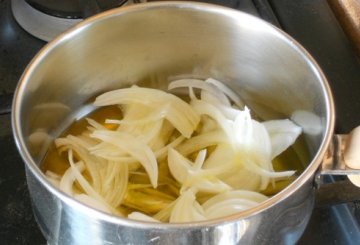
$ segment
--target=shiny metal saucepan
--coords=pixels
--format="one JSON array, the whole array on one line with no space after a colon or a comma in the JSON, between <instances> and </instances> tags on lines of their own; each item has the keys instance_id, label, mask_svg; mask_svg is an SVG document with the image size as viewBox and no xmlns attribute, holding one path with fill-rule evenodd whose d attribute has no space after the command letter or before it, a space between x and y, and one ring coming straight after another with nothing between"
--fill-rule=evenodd
<instances>
[{"instance_id":1,"label":"shiny metal saucepan","mask_svg":"<svg viewBox=\"0 0 360 245\"><path fill-rule=\"evenodd\" d=\"M13 106L13 129L17 145L25 164L28 184L36 219L49 244L292 244L300 237L306 226L312 211L314 202L314 178L331 144L334 125L334 104L328 84L318 65L298 43L280 30L252 16L233 10L213 5L185 2L162 2L121 8L102 13L85 21L48 44L35 57L25 71L16 90ZM267 201L252 209L224 218L196 223L174 224L158 224L134 221L111 216L83 205L58 190L47 181L39 166L49 144L74 118L84 114L84 104L101 92L140 83L159 88L166 88L169 77L186 74L202 78L212 77L224 82L242 97L254 112L264 119L292 117L297 112L299 122L303 122L306 128L304 136L309 157L305 171L288 187Z\"/></svg>"}]
</instances>

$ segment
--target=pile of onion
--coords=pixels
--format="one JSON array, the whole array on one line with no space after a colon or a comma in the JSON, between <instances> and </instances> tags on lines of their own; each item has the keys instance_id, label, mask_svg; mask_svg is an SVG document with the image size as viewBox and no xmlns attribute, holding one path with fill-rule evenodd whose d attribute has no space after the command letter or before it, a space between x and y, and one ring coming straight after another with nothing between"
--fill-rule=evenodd
<instances>
[{"instance_id":1,"label":"pile of onion","mask_svg":"<svg viewBox=\"0 0 360 245\"><path fill-rule=\"evenodd\" d=\"M301 128L288 119L260 122L252 119L250 112L238 96L223 84L215 79L210 78L206 80L190 79L177 80L170 83L168 89L173 92L186 91L186 97L179 97L169 92L155 89L133 86L104 93L96 98L94 105L99 107L114 105L120 106L123 115L121 120L108 118L102 123L88 118L88 127L79 135L69 135L55 140L55 144L60 154L67 154L69 167L62 176L47 170L46 175L50 181L68 195L87 205L104 212L134 219L155 222L191 222L223 217L251 208L266 200L268 197L260 193L270 185L276 185L276 181L292 177L295 171L276 172L273 168L272 160L294 143L301 132ZM106 125L116 125L111 128Z\"/></svg>"}]
</instances>

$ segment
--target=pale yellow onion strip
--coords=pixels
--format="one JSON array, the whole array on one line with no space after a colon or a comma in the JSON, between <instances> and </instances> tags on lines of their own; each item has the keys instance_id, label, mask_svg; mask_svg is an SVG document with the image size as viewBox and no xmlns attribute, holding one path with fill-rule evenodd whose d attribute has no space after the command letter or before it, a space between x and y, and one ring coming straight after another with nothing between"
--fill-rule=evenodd
<instances>
[{"instance_id":1,"label":"pale yellow onion strip","mask_svg":"<svg viewBox=\"0 0 360 245\"><path fill-rule=\"evenodd\" d=\"M199 151L197 156L194 162L193 168L196 170L200 170L202 167L204 163L205 159L207 155L207 151L208 150L204 149L200 151Z\"/></svg>"},{"instance_id":2,"label":"pale yellow onion strip","mask_svg":"<svg viewBox=\"0 0 360 245\"><path fill-rule=\"evenodd\" d=\"M209 176L215 176L217 177L222 175L229 171L233 170L235 165L232 163L228 163L230 164L225 164L225 165L212 168L202 169L203 170L199 173L197 175L198 178L203 178Z\"/></svg>"},{"instance_id":3,"label":"pale yellow onion strip","mask_svg":"<svg viewBox=\"0 0 360 245\"><path fill-rule=\"evenodd\" d=\"M234 108L230 105L225 105L220 102L217 97L212 94L208 92L203 90L202 92L201 90L201 100L210 104L218 108L223 114L226 118L231 120L235 120L235 119L241 111L238 109Z\"/></svg>"},{"instance_id":4,"label":"pale yellow onion strip","mask_svg":"<svg viewBox=\"0 0 360 245\"><path fill-rule=\"evenodd\" d=\"M249 147L251 148L253 146L248 146L253 143L252 137L254 133L253 122L251 118L250 111L246 106L244 110L239 113L235 119L233 126L234 131L235 143L236 144L238 148Z\"/></svg>"},{"instance_id":5,"label":"pale yellow onion strip","mask_svg":"<svg viewBox=\"0 0 360 245\"><path fill-rule=\"evenodd\" d=\"M114 178L117 173L116 174L117 166L118 165L116 162L108 161L107 160L106 169L104 176L106 176L106 179L104 179L102 187L102 192L100 193L110 205L111 204L110 197L112 193L114 190L112 189L113 187Z\"/></svg>"},{"instance_id":6,"label":"pale yellow onion strip","mask_svg":"<svg viewBox=\"0 0 360 245\"><path fill-rule=\"evenodd\" d=\"M161 118L165 118L166 112L168 111L168 107L165 105L163 105L156 107L155 104L148 105L142 104L129 104L124 106L123 115L123 116L122 120L129 121L140 120L145 119L150 116L156 113L156 112L160 112L162 113L157 116L161 116ZM129 133L135 136L141 135L141 134L143 130L144 126L154 122L156 121L152 121L150 122L146 122L130 124L122 124L118 127L117 131L120 131Z\"/></svg>"},{"instance_id":7,"label":"pale yellow onion strip","mask_svg":"<svg viewBox=\"0 0 360 245\"><path fill-rule=\"evenodd\" d=\"M250 148L254 149L259 152L259 156L261 156L268 160L271 160L271 144L270 137L265 127L260 123L255 120L251 120L252 124L253 131L252 134L252 147ZM270 170L270 167L264 163L263 167L267 169L268 170Z\"/></svg>"},{"instance_id":8,"label":"pale yellow onion strip","mask_svg":"<svg viewBox=\"0 0 360 245\"><path fill-rule=\"evenodd\" d=\"M130 156L125 157L121 156L112 156L107 153L108 152L95 151L91 151L91 155L92 154L107 160L110 161L120 162L124 164L129 164L136 163L137 161L137 160Z\"/></svg>"},{"instance_id":9,"label":"pale yellow onion strip","mask_svg":"<svg viewBox=\"0 0 360 245\"><path fill-rule=\"evenodd\" d=\"M243 158L244 160L244 168L260 176L260 190L265 190L269 184L272 178L271 176L264 174L260 173L260 172L253 169L253 165L255 165L259 168L269 172L271 173L275 173L277 172L273 171L271 167L272 163L269 158L269 156L267 156L261 153L257 152L256 153L256 148L255 152L245 151L243 153L245 157ZM240 152L242 151L237 151Z\"/></svg>"},{"instance_id":10,"label":"pale yellow onion strip","mask_svg":"<svg viewBox=\"0 0 360 245\"><path fill-rule=\"evenodd\" d=\"M244 168L243 163L236 162L242 160L235 156L237 150L230 147L225 144L219 144L216 148L205 162L204 165L204 171L211 171L215 175L222 181L228 185L235 189L244 188L242 189L247 190L260 191L259 187L261 180L262 176L255 173L251 172Z\"/></svg>"},{"instance_id":11,"label":"pale yellow onion strip","mask_svg":"<svg viewBox=\"0 0 360 245\"><path fill-rule=\"evenodd\" d=\"M126 164L117 163L117 169L114 171L117 173L115 177L114 176L113 189L114 190L110 198L111 202L114 207L118 207L122 202L125 196L127 189L129 172L128 169L128 165Z\"/></svg>"},{"instance_id":12,"label":"pale yellow onion strip","mask_svg":"<svg viewBox=\"0 0 360 245\"><path fill-rule=\"evenodd\" d=\"M199 100L195 100L190 102L194 110L201 115L206 115L210 117L215 120L225 133L228 137L231 143L233 141L234 135L233 129L232 122L223 115L221 111L220 111L214 106L206 102Z\"/></svg>"},{"instance_id":13,"label":"pale yellow onion strip","mask_svg":"<svg viewBox=\"0 0 360 245\"><path fill-rule=\"evenodd\" d=\"M197 128L198 124L200 121L200 117L201 116L197 115L199 120L196 124L194 123L190 125L185 123L186 118L183 114L177 113L175 113L171 111L170 110L167 114L166 118L181 134L187 138L190 138L192 134L195 130Z\"/></svg>"},{"instance_id":14,"label":"pale yellow onion strip","mask_svg":"<svg viewBox=\"0 0 360 245\"><path fill-rule=\"evenodd\" d=\"M150 216L144 214L140 212L133 212L128 215L128 217L129 219L141 221L151 222L160 223L160 221Z\"/></svg>"},{"instance_id":15,"label":"pale yellow onion strip","mask_svg":"<svg viewBox=\"0 0 360 245\"><path fill-rule=\"evenodd\" d=\"M189 96L191 100L196 100L197 98L192 87L189 87Z\"/></svg>"},{"instance_id":16,"label":"pale yellow onion strip","mask_svg":"<svg viewBox=\"0 0 360 245\"><path fill-rule=\"evenodd\" d=\"M278 178L289 177L293 175L296 171L290 171L272 172L270 171L260 167L255 163L251 160L246 160L246 161L243 165L245 168L252 172L259 174L259 175L271 178Z\"/></svg>"},{"instance_id":17,"label":"pale yellow onion strip","mask_svg":"<svg viewBox=\"0 0 360 245\"><path fill-rule=\"evenodd\" d=\"M207 83L203 80L188 78L190 79L181 79L173 81L168 85L168 90L170 90L183 87L196 88L207 91L216 96L221 103L230 106L230 104L228 100L224 94L216 88L213 84ZM194 95L189 98L193 97L192 99L196 98Z\"/></svg>"},{"instance_id":18,"label":"pale yellow onion strip","mask_svg":"<svg viewBox=\"0 0 360 245\"><path fill-rule=\"evenodd\" d=\"M234 189L239 189L253 191L260 191L261 180L261 176L252 172L247 170L248 169L238 167L234 167L234 168L227 171L223 174L219 175L219 179L230 186Z\"/></svg>"},{"instance_id":19,"label":"pale yellow onion strip","mask_svg":"<svg viewBox=\"0 0 360 245\"><path fill-rule=\"evenodd\" d=\"M130 125L144 124L160 120L165 117L167 110L168 109L160 107L158 110L156 110L149 115L146 116L139 119L121 119L123 120L107 119L106 118L105 123L110 124L128 124L126 125L132 124Z\"/></svg>"},{"instance_id":20,"label":"pale yellow onion strip","mask_svg":"<svg viewBox=\"0 0 360 245\"><path fill-rule=\"evenodd\" d=\"M106 181L107 177L107 168L105 167L98 169L98 171L100 178L101 183L105 183L104 182ZM101 187L102 188L98 191L97 192L99 193L103 193L104 189L104 185L102 184Z\"/></svg>"},{"instance_id":21,"label":"pale yellow onion strip","mask_svg":"<svg viewBox=\"0 0 360 245\"><path fill-rule=\"evenodd\" d=\"M238 95L229 88L223 83L217 80L212 78L209 78L204 81L207 83L209 83L215 86L219 89L225 94L241 109L245 108L245 104Z\"/></svg>"},{"instance_id":22,"label":"pale yellow onion strip","mask_svg":"<svg viewBox=\"0 0 360 245\"><path fill-rule=\"evenodd\" d=\"M198 134L202 134L218 130L222 130L221 129L215 120L214 120L208 116L204 115L200 117L202 118L202 124L200 128L197 129Z\"/></svg>"},{"instance_id":23,"label":"pale yellow onion strip","mask_svg":"<svg viewBox=\"0 0 360 245\"><path fill-rule=\"evenodd\" d=\"M190 188L197 190L200 192L208 192L213 193L226 191L232 189L230 187L215 177L215 175L211 175L215 172L214 169L208 170L202 170L201 167L203 163L206 156L206 149L199 152L194 164L175 150L170 147L168 154L168 165L170 172L175 179L182 184L180 191L181 193ZM221 172L224 169L219 168Z\"/></svg>"},{"instance_id":24,"label":"pale yellow onion strip","mask_svg":"<svg viewBox=\"0 0 360 245\"><path fill-rule=\"evenodd\" d=\"M45 174L45 175L49 182L50 182L55 186L59 188L61 178L62 177L56 174L51 171L47 170Z\"/></svg>"},{"instance_id":25,"label":"pale yellow onion strip","mask_svg":"<svg viewBox=\"0 0 360 245\"><path fill-rule=\"evenodd\" d=\"M145 132L143 132L143 134L137 137L140 140L146 143L152 148L152 146L151 141L159 135L161 131L163 123L164 120L160 120L152 124L151 126L152 126L149 131Z\"/></svg>"},{"instance_id":26,"label":"pale yellow onion strip","mask_svg":"<svg viewBox=\"0 0 360 245\"><path fill-rule=\"evenodd\" d=\"M215 196L209 199L204 203L203 202L202 206L205 210L214 205L225 200L232 199L243 199L248 200L259 203L264 201L268 199L268 197L260 193L252 191L242 190L233 190L228 192L227 192L215 195Z\"/></svg>"},{"instance_id":27,"label":"pale yellow onion strip","mask_svg":"<svg viewBox=\"0 0 360 245\"><path fill-rule=\"evenodd\" d=\"M79 162L76 165L74 162L73 155L73 151L70 149L68 152L68 158L72 172L74 175L76 179L87 194L93 197L102 201L103 202L105 202L101 196L94 190L88 181L84 178L79 170L78 171L77 165Z\"/></svg>"},{"instance_id":28,"label":"pale yellow onion strip","mask_svg":"<svg viewBox=\"0 0 360 245\"><path fill-rule=\"evenodd\" d=\"M227 184L216 177L216 175L209 174L204 171L200 171L199 173L191 175L188 175L188 177L183 184L180 190L180 194L181 193L190 188L199 192L212 193L220 193L231 190L233 188Z\"/></svg>"},{"instance_id":29,"label":"pale yellow onion strip","mask_svg":"<svg viewBox=\"0 0 360 245\"><path fill-rule=\"evenodd\" d=\"M52 171L48 170L45 172L45 174L46 176L53 179L58 180L60 180L62 176L59 175Z\"/></svg>"},{"instance_id":30,"label":"pale yellow onion strip","mask_svg":"<svg viewBox=\"0 0 360 245\"><path fill-rule=\"evenodd\" d=\"M164 117L159 117L158 120L154 121L146 122L130 125L120 125L119 129L116 131L126 132L131 134L136 137L137 137L145 142L150 142L154 137L161 129L162 124L163 120ZM141 114L142 110L138 112ZM127 115L124 116L127 118Z\"/></svg>"},{"instance_id":31,"label":"pale yellow onion strip","mask_svg":"<svg viewBox=\"0 0 360 245\"><path fill-rule=\"evenodd\" d=\"M76 178L72 168L68 168L65 172L60 181L59 188L61 190L67 194L71 196L73 196L73 185ZM83 172L85 170L85 166L83 162L79 162L75 164L75 166L79 172Z\"/></svg>"},{"instance_id":32,"label":"pale yellow onion strip","mask_svg":"<svg viewBox=\"0 0 360 245\"><path fill-rule=\"evenodd\" d=\"M112 202L111 198L114 191L115 193L116 189L113 189L115 180L114 178L117 173L116 174L117 166L118 165L116 162L108 161L107 164L106 170L104 174L105 180L104 178L103 183L102 187L103 187L101 194L103 196L107 203L108 203L112 206L115 207Z\"/></svg>"},{"instance_id":33,"label":"pale yellow onion strip","mask_svg":"<svg viewBox=\"0 0 360 245\"><path fill-rule=\"evenodd\" d=\"M177 147L175 147L178 152L185 156L194 152L196 152L207 147L221 143L228 143L228 139L227 138L222 131L218 130L216 131L209 132L199 135L195 136L185 141Z\"/></svg>"},{"instance_id":34,"label":"pale yellow onion strip","mask_svg":"<svg viewBox=\"0 0 360 245\"><path fill-rule=\"evenodd\" d=\"M302 128L298 126L294 123L287 119L282 120L275 120L267 121L262 123L268 132L269 133L272 149L271 159L275 158L289 147L294 144L294 143L301 133L302 132Z\"/></svg>"},{"instance_id":35,"label":"pale yellow onion strip","mask_svg":"<svg viewBox=\"0 0 360 245\"><path fill-rule=\"evenodd\" d=\"M155 219L160 221L161 222L169 222L169 219L173 208L176 202L176 200L172 202L164 208L154 215L152 217Z\"/></svg>"},{"instance_id":36,"label":"pale yellow onion strip","mask_svg":"<svg viewBox=\"0 0 360 245\"><path fill-rule=\"evenodd\" d=\"M136 103L154 106L158 107L170 105L169 110L166 114L166 118L172 123L177 130L182 133L185 137L189 138L194 130L197 126L200 120L199 115L184 101L177 97L173 95L160 90L147 88L131 87L133 88L127 88L111 91L103 94L97 97L94 103L95 105L100 106L118 104L129 104Z\"/></svg>"},{"instance_id":37,"label":"pale yellow onion strip","mask_svg":"<svg viewBox=\"0 0 360 245\"><path fill-rule=\"evenodd\" d=\"M101 169L104 165L104 161L91 155L90 154L87 149L84 148L76 141L73 140L77 138L76 136L69 135L65 138L59 138L55 140L55 145L58 147L65 147L66 150L71 149L75 151L86 166L91 178L93 186L96 191L100 192L102 183L100 176L99 169Z\"/></svg>"},{"instance_id":38,"label":"pale yellow onion strip","mask_svg":"<svg viewBox=\"0 0 360 245\"><path fill-rule=\"evenodd\" d=\"M252 201L251 200L241 199L229 199L221 202L219 202L211 206L204 210L206 218L211 219L223 217L225 216L234 214L248 209L254 207L260 203Z\"/></svg>"},{"instance_id":39,"label":"pale yellow onion strip","mask_svg":"<svg viewBox=\"0 0 360 245\"><path fill-rule=\"evenodd\" d=\"M91 142L83 139L87 137L82 136L78 136L68 135L65 137L70 140L75 144L81 148L86 149L87 149L96 145L98 143L94 141L90 143Z\"/></svg>"},{"instance_id":40,"label":"pale yellow onion strip","mask_svg":"<svg viewBox=\"0 0 360 245\"><path fill-rule=\"evenodd\" d=\"M182 134L186 137L189 138L195 129L196 127L191 128L189 125L186 125L186 119L183 114L178 113L174 113L174 110L170 110L170 108L167 113L164 115L166 115L165 118L166 119ZM137 127L133 126L133 127L132 131L126 130L125 131L130 133L134 135L138 135L142 133L142 129L141 128ZM160 106L169 107L169 104L164 104L166 105L158 105ZM149 126L146 123L142 128L147 127ZM180 124L181 125L185 125L185 127L181 128ZM140 133L139 134L139 129L140 129Z\"/></svg>"},{"instance_id":41,"label":"pale yellow onion strip","mask_svg":"<svg viewBox=\"0 0 360 245\"><path fill-rule=\"evenodd\" d=\"M94 120L90 118L86 118L86 119L89 124L90 125L96 129L99 130L108 130L106 127Z\"/></svg>"},{"instance_id":42,"label":"pale yellow onion strip","mask_svg":"<svg viewBox=\"0 0 360 245\"><path fill-rule=\"evenodd\" d=\"M126 153L120 151L114 146L105 142L101 142L93 140L92 144L89 144L89 139L87 142L83 139L88 137L85 137L68 135L67 138L82 147L89 151L92 155L99 156L105 159L109 159L104 156L110 156L115 155L115 157L120 155L121 156L126 156ZM92 172L91 165L90 167L90 172ZM92 173L89 174L92 176Z\"/></svg>"},{"instance_id":43,"label":"pale yellow onion strip","mask_svg":"<svg viewBox=\"0 0 360 245\"><path fill-rule=\"evenodd\" d=\"M190 185L192 189L199 191L197 192L209 193L214 194L221 193L232 190L232 187L227 184L219 179L215 178L211 178L209 179L207 181L207 179L200 181L195 181Z\"/></svg>"},{"instance_id":44,"label":"pale yellow onion strip","mask_svg":"<svg viewBox=\"0 0 360 245\"><path fill-rule=\"evenodd\" d=\"M124 215L112 207L95 191L90 184L83 176L78 170L75 165L73 158L73 154L72 150L69 150L68 157L69 162L74 174L76 178L76 179L85 192L87 194L91 197L95 199L101 203L108 208L111 212L112 213L117 214L121 216L123 216Z\"/></svg>"},{"instance_id":45,"label":"pale yellow onion strip","mask_svg":"<svg viewBox=\"0 0 360 245\"><path fill-rule=\"evenodd\" d=\"M223 166L228 164L232 164L234 161L235 155L235 151L236 151L233 147L228 144L224 143L219 143L216 147L206 160L203 165L203 168L206 169L217 168L215 167Z\"/></svg>"},{"instance_id":46,"label":"pale yellow onion strip","mask_svg":"<svg viewBox=\"0 0 360 245\"><path fill-rule=\"evenodd\" d=\"M99 142L97 145L87 148L91 154L96 155L106 155L110 157L128 157L128 155L126 152L119 149L115 146L107 142L99 141ZM105 158L106 160L106 157Z\"/></svg>"},{"instance_id":47,"label":"pale yellow onion strip","mask_svg":"<svg viewBox=\"0 0 360 245\"><path fill-rule=\"evenodd\" d=\"M252 120L248 109L245 107L244 111L238 115L235 121L234 128L237 148L240 149L244 156L252 155L254 159L253 161L250 157L245 157L249 160L245 163L243 163L244 167L253 172L260 174L261 178L261 183L260 188L261 190L265 189L268 185L270 180L268 175L257 172L251 169L247 165L260 157L260 160L258 160L256 165L265 170L271 172L271 163L270 159L271 151L271 145L270 138L266 129L262 124L254 120ZM250 165L253 166L254 164Z\"/></svg>"},{"instance_id":48,"label":"pale yellow onion strip","mask_svg":"<svg viewBox=\"0 0 360 245\"><path fill-rule=\"evenodd\" d=\"M265 190L267 187L271 182L275 178L271 178L265 175L261 175L261 181L260 190ZM272 166L272 162L268 160L263 160L265 161L261 161L259 165L261 165L262 168L269 171L270 172L275 172L268 166ZM294 171L293 173L295 173Z\"/></svg>"},{"instance_id":49,"label":"pale yellow onion strip","mask_svg":"<svg viewBox=\"0 0 360 245\"><path fill-rule=\"evenodd\" d=\"M186 180L188 176L191 166L191 162L180 154L175 150L173 148L169 148L168 155L168 165L170 172L175 179L180 183L183 184Z\"/></svg>"},{"instance_id":50,"label":"pale yellow onion strip","mask_svg":"<svg viewBox=\"0 0 360 245\"><path fill-rule=\"evenodd\" d=\"M171 123L166 120L163 120L162 127L158 135L158 137L152 139L149 144L155 153L161 149L167 145L165 144L170 144L175 138L174 133L175 129L171 124Z\"/></svg>"},{"instance_id":51,"label":"pale yellow onion strip","mask_svg":"<svg viewBox=\"0 0 360 245\"><path fill-rule=\"evenodd\" d=\"M162 148L156 151L155 154L156 158L160 160L165 157L166 157L167 151L168 153L169 148L173 148L178 146L180 144L185 140L185 137L181 135L174 140L173 141Z\"/></svg>"},{"instance_id":52,"label":"pale yellow onion strip","mask_svg":"<svg viewBox=\"0 0 360 245\"><path fill-rule=\"evenodd\" d=\"M260 191L261 191L265 190L270 183L271 182L269 177L267 177L263 175L261 177L261 183L259 189L260 187Z\"/></svg>"},{"instance_id":53,"label":"pale yellow onion strip","mask_svg":"<svg viewBox=\"0 0 360 245\"><path fill-rule=\"evenodd\" d=\"M75 136L79 139L78 143L83 145L83 147L87 149L88 148L96 145L100 142L99 141L90 137L91 131L86 130L81 135Z\"/></svg>"},{"instance_id":54,"label":"pale yellow onion strip","mask_svg":"<svg viewBox=\"0 0 360 245\"><path fill-rule=\"evenodd\" d=\"M124 107L123 112L123 116L122 120L140 120L145 117L147 117L149 113L155 109L151 107L141 104L129 104L125 105L119 105L123 107ZM143 127L143 123L138 124L136 123L134 124L120 124L117 129L116 131L126 132L135 136L141 134L139 129Z\"/></svg>"},{"instance_id":55,"label":"pale yellow onion strip","mask_svg":"<svg viewBox=\"0 0 360 245\"><path fill-rule=\"evenodd\" d=\"M114 161L123 163L124 164L133 164L138 162L136 159L131 156L110 156L111 151L103 151L105 152L98 151L94 151L90 148L90 152L95 155L101 157L110 161ZM180 144L185 140L185 136L180 135L174 140L168 144L158 150L154 152L156 159L159 161L166 157L169 148L172 147L172 148L176 147Z\"/></svg>"},{"instance_id":56,"label":"pale yellow onion strip","mask_svg":"<svg viewBox=\"0 0 360 245\"><path fill-rule=\"evenodd\" d=\"M139 161L149 175L150 181L154 188L157 188L158 170L156 158L152 150L145 144L141 141L129 134L117 131L109 131L95 130L91 136L112 144L116 146L120 149L129 153L134 158Z\"/></svg>"},{"instance_id":57,"label":"pale yellow onion strip","mask_svg":"<svg viewBox=\"0 0 360 245\"><path fill-rule=\"evenodd\" d=\"M197 203L195 195L191 189L189 189L181 194L179 198L176 200L170 216L169 223L173 223L192 222L205 220L204 214L203 210L199 208L200 205Z\"/></svg>"}]
</instances>

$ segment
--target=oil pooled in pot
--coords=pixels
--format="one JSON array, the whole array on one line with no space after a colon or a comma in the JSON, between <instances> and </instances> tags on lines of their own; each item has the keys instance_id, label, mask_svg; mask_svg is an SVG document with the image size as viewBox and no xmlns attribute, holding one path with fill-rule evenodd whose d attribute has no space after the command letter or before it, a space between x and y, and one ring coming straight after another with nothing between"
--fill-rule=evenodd
<instances>
[{"instance_id":1,"label":"oil pooled in pot","mask_svg":"<svg viewBox=\"0 0 360 245\"><path fill-rule=\"evenodd\" d=\"M168 207L179 196L181 186L172 176L165 160L158 163L159 169L159 184L156 189L152 188L150 181L144 169L140 167L134 172L130 172L128 186L122 205L117 208L123 213L128 214L134 211L140 211L149 215L153 215ZM267 188L260 193L271 196L277 193L286 187L302 173L309 158L304 138L302 134L297 140L294 145L282 153L273 160L273 167L275 171L297 170L294 176L276 182L276 184L269 184ZM68 157L66 152L60 153L53 143L47 153L42 163L41 168L43 172L50 171L62 176L69 167ZM111 130L116 129L119 125L105 123L105 119L114 119L118 120L122 119L122 110L117 106L106 106L96 110L86 116L86 118L90 118L95 120L99 123ZM68 135L79 135L85 131L89 125L85 118L73 122L68 129L63 132L60 137ZM79 184L75 182L76 190L79 194L83 192ZM89 182L91 179L85 170L84 176ZM211 152L212 148L208 146L208 151ZM140 186L141 184L143 188L136 188Z\"/></svg>"}]
</instances>

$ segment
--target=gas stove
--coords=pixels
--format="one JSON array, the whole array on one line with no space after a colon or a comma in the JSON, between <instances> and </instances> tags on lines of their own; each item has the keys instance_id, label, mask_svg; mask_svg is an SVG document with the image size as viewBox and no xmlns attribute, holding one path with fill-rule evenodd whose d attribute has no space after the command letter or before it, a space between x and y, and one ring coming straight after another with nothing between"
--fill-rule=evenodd
<instances>
[{"instance_id":1,"label":"gas stove","mask_svg":"<svg viewBox=\"0 0 360 245\"><path fill-rule=\"evenodd\" d=\"M213 0L201 2L209 2L222 5L241 10L261 18L282 29L302 44L317 61L327 77L333 92L337 110L336 133L347 133L360 123L360 101L358 97L360 93L360 62L355 50L349 38L348 38L327 1L323 0L314 1L300 0L296 1L278 0ZM0 156L2 157L0 175L0 244L47 244L33 217L29 196L27 189L23 163L18 153L12 136L10 119L11 111L11 102L17 82L26 66L37 52L46 42L34 37L20 27L14 18L10 0L0 0ZM316 206L309 224L298 244L326 244L330 245L343 244L358 244L360 240L360 202L356 201L330 206Z\"/></svg>"}]
</instances>

